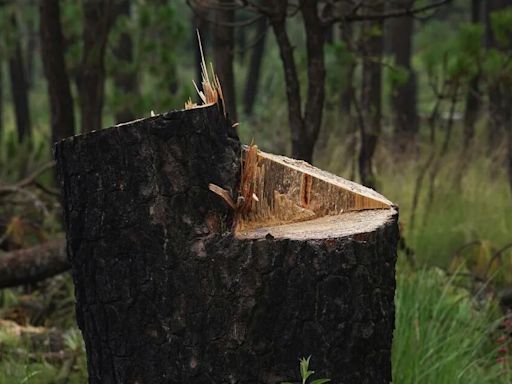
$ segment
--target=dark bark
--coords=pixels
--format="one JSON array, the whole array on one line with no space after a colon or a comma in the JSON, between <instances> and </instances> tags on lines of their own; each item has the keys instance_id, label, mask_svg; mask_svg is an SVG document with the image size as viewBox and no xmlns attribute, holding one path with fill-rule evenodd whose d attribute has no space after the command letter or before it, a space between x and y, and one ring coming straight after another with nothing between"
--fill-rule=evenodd
<instances>
[{"instance_id":1,"label":"dark bark","mask_svg":"<svg viewBox=\"0 0 512 384\"><path fill-rule=\"evenodd\" d=\"M361 137L359 159L359 171L362 184L369 187L374 188L375 184L375 176L373 170L373 158L379 136L381 131L382 75L382 69L381 62L383 47L383 22L379 20L365 22L365 49L363 61L363 80L361 96L362 102L363 120L360 126ZM383 10L383 3L377 0L374 9L380 12ZM375 33L375 29L382 32L379 34Z\"/></svg>"},{"instance_id":2,"label":"dark bark","mask_svg":"<svg viewBox=\"0 0 512 384\"><path fill-rule=\"evenodd\" d=\"M405 150L410 142L414 140L419 128L419 124L417 112L416 93L416 75L411 65L413 32L414 20L412 17L403 17L392 20L391 31L391 47L395 62L398 71L407 71L407 77L405 81L394 85L392 92L392 105L394 117L395 131L396 140L399 145L399 151ZM404 7L412 6L412 0L402 0L399 6Z\"/></svg>"},{"instance_id":3,"label":"dark bark","mask_svg":"<svg viewBox=\"0 0 512 384\"><path fill-rule=\"evenodd\" d=\"M85 338L90 384L131 383L272 383L297 378L297 357L311 355L318 373L337 382L389 383L391 379L391 342L394 323L394 269L398 236L396 211L391 209L382 223L366 233L330 239L295 239L265 237L253 240L234 237L231 230L233 214L219 198L207 189L210 182L232 191L236 190L240 171L240 145L231 126L216 106L166 114L57 143L55 154L63 192L68 248L76 290L77 320Z\"/></svg>"},{"instance_id":4,"label":"dark bark","mask_svg":"<svg viewBox=\"0 0 512 384\"><path fill-rule=\"evenodd\" d=\"M0 255L0 288L4 288L35 283L68 270L70 266L67 259L66 248L66 244L64 240L54 240L29 248L8 252Z\"/></svg>"},{"instance_id":5,"label":"dark bark","mask_svg":"<svg viewBox=\"0 0 512 384\"><path fill-rule=\"evenodd\" d=\"M104 100L105 66L104 60L106 45L112 22L111 21L113 0L98 1L94 0L83 0L83 7L84 16L83 25L83 55L77 79L81 116L81 124L80 128L82 133L100 129L102 126L102 112Z\"/></svg>"},{"instance_id":6,"label":"dark bark","mask_svg":"<svg viewBox=\"0 0 512 384\"><path fill-rule=\"evenodd\" d=\"M14 106L17 131L19 143L21 142L26 138L30 138L31 134L31 127L29 101L28 90L28 85L26 77L25 66L20 40L20 38L13 42L14 44L13 49L9 58L9 72L12 98ZM10 24L14 31L18 31L18 24L15 15L12 15L10 19Z\"/></svg>"},{"instance_id":7,"label":"dark bark","mask_svg":"<svg viewBox=\"0 0 512 384\"><path fill-rule=\"evenodd\" d=\"M139 92L138 85L137 72L134 66L134 51L132 36L128 31L124 30L120 35L117 44L113 50L113 53L119 65L118 69L114 73L114 84L119 94L129 98L136 98ZM135 119L134 108L134 102L125 102L115 111L115 119L117 123L124 123ZM131 0L123 0L116 2L115 11L116 16L125 17L129 18L131 15Z\"/></svg>"},{"instance_id":8,"label":"dark bark","mask_svg":"<svg viewBox=\"0 0 512 384\"><path fill-rule=\"evenodd\" d=\"M255 38L258 39L253 49L251 54L249 67L246 78L246 82L244 94L244 111L246 115L251 115L253 110L255 100L258 92L263 56L265 52L266 31L267 31L268 22L266 18L261 18L257 24Z\"/></svg>"},{"instance_id":9,"label":"dark bark","mask_svg":"<svg viewBox=\"0 0 512 384\"><path fill-rule=\"evenodd\" d=\"M64 39L61 26L59 0L41 0L39 7L40 17L40 33L42 52L42 59L47 82L51 114L51 122L52 142L74 135L75 129L74 109L68 73L65 62L64 54L65 50Z\"/></svg>"},{"instance_id":10,"label":"dark bark","mask_svg":"<svg viewBox=\"0 0 512 384\"><path fill-rule=\"evenodd\" d=\"M481 97L479 88L480 76L480 70L471 80L466 98L464 120L464 147L467 148L473 140L475 129L475 125L479 114ZM480 22L480 12L481 0L471 0L471 22L476 24Z\"/></svg>"},{"instance_id":11,"label":"dark bark","mask_svg":"<svg viewBox=\"0 0 512 384\"><path fill-rule=\"evenodd\" d=\"M237 121L237 111L235 87L234 68L233 69L235 53L234 27L225 24L235 23L235 11L229 8L235 7L235 0L219 0L219 9L214 10L215 16L215 23L213 26L213 45L215 70L221 83L228 115L233 121Z\"/></svg>"}]
</instances>

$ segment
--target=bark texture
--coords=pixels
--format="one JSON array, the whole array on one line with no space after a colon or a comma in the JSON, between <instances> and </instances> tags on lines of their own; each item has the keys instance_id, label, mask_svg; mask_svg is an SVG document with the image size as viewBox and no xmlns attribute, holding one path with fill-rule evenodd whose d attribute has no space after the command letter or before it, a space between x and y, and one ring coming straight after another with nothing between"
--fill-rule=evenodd
<instances>
[{"instance_id":1,"label":"bark texture","mask_svg":"<svg viewBox=\"0 0 512 384\"><path fill-rule=\"evenodd\" d=\"M232 230L233 213L220 198L208 190L208 182L232 191L236 189L240 172L240 144L229 122L213 106L166 114L64 140L57 144L55 151L63 194L69 255L76 288L77 319L86 343L90 383L272 383L297 378L297 357L313 354L313 369L337 383L387 383L391 381L390 349L394 319L394 269L398 236L396 211L389 210L389 220L364 233L336 238L290 238L268 235L254 239L234 237Z\"/></svg>"},{"instance_id":2,"label":"bark texture","mask_svg":"<svg viewBox=\"0 0 512 384\"><path fill-rule=\"evenodd\" d=\"M41 0L39 5L40 19L40 25L41 51L45 75L47 79L51 113L51 120L52 142L74 135L75 131L74 111L73 102L68 74L65 63L64 54L65 50L60 19L60 9L58 0Z\"/></svg>"}]
</instances>

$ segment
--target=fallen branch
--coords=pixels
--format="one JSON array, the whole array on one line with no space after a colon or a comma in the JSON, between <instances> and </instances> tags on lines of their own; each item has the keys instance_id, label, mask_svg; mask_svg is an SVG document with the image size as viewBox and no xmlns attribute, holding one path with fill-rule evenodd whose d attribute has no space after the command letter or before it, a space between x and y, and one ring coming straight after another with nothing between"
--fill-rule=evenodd
<instances>
[{"instance_id":1,"label":"fallen branch","mask_svg":"<svg viewBox=\"0 0 512 384\"><path fill-rule=\"evenodd\" d=\"M55 239L30 248L8 252L4 254L0 254L0 288L14 287L19 285L37 282L61 273L67 271L70 267L67 259L66 248L66 243L64 239Z\"/></svg>"}]
</instances>

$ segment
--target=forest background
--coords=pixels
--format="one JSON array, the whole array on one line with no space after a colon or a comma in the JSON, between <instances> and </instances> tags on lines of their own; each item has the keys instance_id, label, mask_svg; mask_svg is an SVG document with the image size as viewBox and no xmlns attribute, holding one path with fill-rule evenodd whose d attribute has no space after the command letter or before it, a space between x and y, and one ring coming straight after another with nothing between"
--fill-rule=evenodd
<instances>
[{"instance_id":1,"label":"forest background","mask_svg":"<svg viewBox=\"0 0 512 384\"><path fill-rule=\"evenodd\" d=\"M0 383L84 383L86 371L82 340L74 321L72 284L62 250L63 238L58 191L54 180L51 147L55 140L181 107L188 98L196 98L192 81L200 77L196 30L200 30L207 61L212 61L222 83L230 117L239 124L237 130L244 143L254 142L263 150L307 160L317 166L378 190L400 206L401 237L397 275L397 313L393 357L395 383L504 383L512 381L512 125L512 2L508 0L325 0L321 1L237 0L62 0L0 1L0 287ZM55 257L41 270L21 279L16 272L41 259L49 249Z\"/></svg>"}]
</instances>

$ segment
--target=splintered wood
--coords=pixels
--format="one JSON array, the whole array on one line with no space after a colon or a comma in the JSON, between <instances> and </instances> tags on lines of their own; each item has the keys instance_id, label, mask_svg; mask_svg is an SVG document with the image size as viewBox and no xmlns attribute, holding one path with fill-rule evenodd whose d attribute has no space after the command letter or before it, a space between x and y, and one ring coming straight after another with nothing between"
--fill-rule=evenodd
<instances>
[{"instance_id":1,"label":"splintered wood","mask_svg":"<svg viewBox=\"0 0 512 384\"><path fill-rule=\"evenodd\" d=\"M236 231L239 233L257 228L275 226L305 221L327 216L339 215L345 212L375 209L387 209L394 207L393 203L373 190L321 170L305 162L263 152L258 150L254 145L246 148L239 196L241 196L242 203L237 213Z\"/></svg>"},{"instance_id":2,"label":"splintered wood","mask_svg":"<svg viewBox=\"0 0 512 384\"><path fill-rule=\"evenodd\" d=\"M211 75L211 80L210 78L204 56L199 30L197 30L198 45L200 50L201 62L200 64L201 68L201 84L202 90L200 90L195 81L192 81L196 91L200 98L203 104L199 105L193 102L191 98L185 103L185 109L191 109L217 104L221 107L225 116L226 112L224 98L221 85L218 77L215 73L212 62L210 63Z\"/></svg>"}]
</instances>

